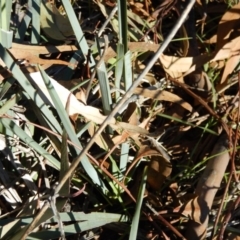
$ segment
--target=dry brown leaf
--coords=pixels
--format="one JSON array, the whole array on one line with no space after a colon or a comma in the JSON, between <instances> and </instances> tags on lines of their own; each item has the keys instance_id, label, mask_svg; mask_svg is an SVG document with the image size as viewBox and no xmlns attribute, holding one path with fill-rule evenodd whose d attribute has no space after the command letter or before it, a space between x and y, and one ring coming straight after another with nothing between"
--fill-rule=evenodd
<instances>
[{"instance_id":1,"label":"dry brown leaf","mask_svg":"<svg viewBox=\"0 0 240 240\"><path fill-rule=\"evenodd\" d=\"M147 122L148 121L144 121L137 126L138 122L137 114L136 111L137 107L136 103L130 103L125 114L124 113L123 120L126 122L120 122L116 124L121 126L119 130L119 126L115 127L117 131L119 131L119 135L115 137L112 139L114 143L118 145L124 142L125 142L128 137L131 137L136 145L141 146L141 143L140 143L138 138L140 134L146 135L144 134L149 134L147 130L145 130L145 129Z\"/></svg>"},{"instance_id":2,"label":"dry brown leaf","mask_svg":"<svg viewBox=\"0 0 240 240\"><path fill-rule=\"evenodd\" d=\"M218 138L218 139L210 155L215 157L210 158L204 171L198 183L196 188L195 193L198 197L198 201L200 210L201 211L200 216L200 224L194 220L190 220L188 224L186 233L185 237L188 239L193 239L194 237L198 239L203 239L206 233L207 228L209 223L209 211L211 210L212 206L215 196L221 185L222 180L227 167L228 166L230 157L229 152L229 146L228 137L225 133Z\"/></svg>"},{"instance_id":3,"label":"dry brown leaf","mask_svg":"<svg viewBox=\"0 0 240 240\"><path fill-rule=\"evenodd\" d=\"M130 136L127 132L123 131L122 133L112 138L113 143L116 145L118 145L126 141L126 139Z\"/></svg>"},{"instance_id":4,"label":"dry brown leaf","mask_svg":"<svg viewBox=\"0 0 240 240\"><path fill-rule=\"evenodd\" d=\"M66 106L69 94L71 94L69 100L69 108L68 112L70 116L71 115L76 114L76 113L81 115L87 119L92 121L98 124L101 124L106 118L106 116L102 115L97 108L91 106L87 106L77 100L76 98L69 90L62 86L56 81L50 77L49 78L55 89L58 93L64 107L65 106ZM40 72L36 72L34 73L30 73L30 81L33 80L33 84L35 83L36 88L40 90L39 93L41 95L45 102L54 106L48 91L41 76ZM115 119L112 119L111 124L114 125L115 123Z\"/></svg>"},{"instance_id":5,"label":"dry brown leaf","mask_svg":"<svg viewBox=\"0 0 240 240\"><path fill-rule=\"evenodd\" d=\"M227 235L227 239L230 240L240 240L240 235L238 233L228 232Z\"/></svg>"},{"instance_id":6,"label":"dry brown leaf","mask_svg":"<svg viewBox=\"0 0 240 240\"><path fill-rule=\"evenodd\" d=\"M33 54L37 56L37 55L41 54L45 55L58 52L71 51L75 51L77 50L76 46L72 45L67 45L53 46L49 45L47 46L39 46L23 44L13 43L12 44L11 52L12 51L14 52L12 53L17 55L15 56L21 56L22 52L25 51L31 52Z\"/></svg>"},{"instance_id":7,"label":"dry brown leaf","mask_svg":"<svg viewBox=\"0 0 240 240\"><path fill-rule=\"evenodd\" d=\"M172 167L171 163L159 154L159 156L155 156L151 157L151 162L150 160L147 176L147 181L151 187L155 189L155 190L159 190L166 179L170 175L172 171Z\"/></svg>"},{"instance_id":8,"label":"dry brown leaf","mask_svg":"<svg viewBox=\"0 0 240 240\"><path fill-rule=\"evenodd\" d=\"M95 142L98 146L106 151L109 151L114 145L108 134L105 134L103 133L99 135L94 138ZM95 133L97 129L97 126L92 122L90 122L88 130L90 136L92 137Z\"/></svg>"},{"instance_id":9,"label":"dry brown leaf","mask_svg":"<svg viewBox=\"0 0 240 240\"><path fill-rule=\"evenodd\" d=\"M129 168L127 170L125 176L126 177L131 170L137 163L141 158L149 156L157 156L161 155L158 150L155 149L150 147L147 145L140 145L140 147L136 155L135 156L133 161ZM124 180L123 181L124 183Z\"/></svg>"},{"instance_id":10,"label":"dry brown leaf","mask_svg":"<svg viewBox=\"0 0 240 240\"><path fill-rule=\"evenodd\" d=\"M203 41L208 44L213 44L217 42L217 35L215 35L217 34L213 35L210 39Z\"/></svg>"},{"instance_id":11,"label":"dry brown leaf","mask_svg":"<svg viewBox=\"0 0 240 240\"><path fill-rule=\"evenodd\" d=\"M134 159L134 160L138 160L144 157L151 156L158 156L160 155L159 151L154 148L152 148L148 145L141 145L141 146L137 154Z\"/></svg>"},{"instance_id":12,"label":"dry brown leaf","mask_svg":"<svg viewBox=\"0 0 240 240\"><path fill-rule=\"evenodd\" d=\"M49 54L57 52L70 51L74 51L78 49L74 46L47 46L35 46L20 44L13 43L11 49L9 49L9 50L13 56L17 59L22 60L26 60L31 64L53 64L70 65L69 62L61 60L55 59L43 59L39 57L39 54ZM0 64L2 65L1 61Z\"/></svg>"},{"instance_id":13,"label":"dry brown leaf","mask_svg":"<svg viewBox=\"0 0 240 240\"><path fill-rule=\"evenodd\" d=\"M145 124L143 127L142 122L139 126L139 117L137 113L137 104L134 102L133 102L129 104L122 118L123 122L126 122L132 125L140 127L145 128ZM128 131L124 131L127 132L136 145L140 146L141 144L139 140L139 133L129 133Z\"/></svg>"},{"instance_id":14,"label":"dry brown leaf","mask_svg":"<svg viewBox=\"0 0 240 240\"><path fill-rule=\"evenodd\" d=\"M139 16L144 17L149 17L149 13L148 12L144 10L144 4L143 4L139 2L129 1L130 6L133 12Z\"/></svg>"},{"instance_id":15,"label":"dry brown leaf","mask_svg":"<svg viewBox=\"0 0 240 240\"><path fill-rule=\"evenodd\" d=\"M129 133L130 134L137 134L135 133L139 134L144 135L149 135L149 132L143 128L138 126L133 125L128 123L122 122L116 122L114 129L115 128L119 128Z\"/></svg>"},{"instance_id":16,"label":"dry brown leaf","mask_svg":"<svg viewBox=\"0 0 240 240\"><path fill-rule=\"evenodd\" d=\"M225 59L229 59L231 56L238 55L240 50L240 37L237 37L224 45L223 48L216 52L214 52L210 54L205 54L194 57L184 57L182 58L174 56L168 56L163 54L160 56L160 60L163 66L166 71L171 77L176 78L176 76L180 77L185 76L189 74L206 63L210 61L211 62L217 61Z\"/></svg>"},{"instance_id":17,"label":"dry brown leaf","mask_svg":"<svg viewBox=\"0 0 240 240\"><path fill-rule=\"evenodd\" d=\"M171 174L172 168L171 163L166 159L161 156L163 154L158 151L158 150L147 145L138 145L140 146L139 150L137 154L134 158L133 162L126 172L126 177L130 171L133 167L139 160L140 159L147 156L153 156L151 157L151 161L149 164L147 180L151 187L155 189L160 189L160 188L167 177ZM146 125L148 121L143 121L142 126Z\"/></svg>"},{"instance_id":18,"label":"dry brown leaf","mask_svg":"<svg viewBox=\"0 0 240 240\"><path fill-rule=\"evenodd\" d=\"M228 39L231 33L235 28L236 30L236 26L239 25L240 21L240 3L238 3L228 10L222 17L218 26L217 37L217 44L216 49L218 50L222 48L228 41Z\"/></svg>"},{"instance_id":19,"label":"dry brown leaf","mask_svg":"<svg viewBox=\"0 0 240 240\"><path fill-rule=\"evenodd\" d=\"M201 223L201 210L198 201L198 197L196 197L190 200L186 203L180 206L175 208L173 211L173 212L178 213L180 213L186 217L198 223Z\"/></svg>"},{"instance_id":20,"label":"dry brown leaf","mask_svg":"<svg viewBox=\"0 0 240 240\"><path fill-rule=\"evenodd\" d=\"M236 55L234 56L233 56L228 59L224 69L220 83L221 84L222 84L226 81L228 77L233 71L239 62L240 58L240 55Z\"/></svg>"},{"instance_id":21,"label":"dry brown leaf","mask_svg":"<svg viewBox=\"0 0 240 240\"><path fill-rule=\"evenodd\" d=\"M86 95L84 90L83 89L79 89L77 93L75 94L76 98L82 102L86 105L87 105Z\"/></svg>"},{"instance_id":22,"label":"dry brown leaf","mask_svg":"<svg viewBox=\"0 0 240 240\"><path fill-rule=\"evenodd\" d=\"M133 53L138 52L156 52L160 46L161 45L147 42L129 42L128 45L129 50ZM109 61L109 59L116 57L117 54L116 53L113 49L112 47L109 47L104 55L104 61L107 62Z\"/></svg>"},{"instance_id":23,"label":"dry brown leaf","mask_svg":"<svg viewBox=\"0 0 240 240\"><path fill-rule=\"evenodd\" d=\"M139 121L139 117L137 115L137 104L134 102L133 102L129 104L122 118L122 121L125 122L126 122L133 125L138 125Z\"/></svg>"},{"instance_id":24,"label":"dry brown leaf","mask_svg":"<svg viewBox=\"0 0 240 240\"><path fill-rule=\"evenodd\" d=\"M177 194L177 192L179 187L177 182L173 182L173 183L169 185L169 187L173 192L173 193Z\"/></svg>"},{"instance_id":25,"label":"dry brown leaf","mask_svg":"<svg viewBox=\"0 0 240 240\"><path fill-rule=\"evenodd\" d=\"M179 78L184 76L187 71L188 73L188 74L192 72L203 65L205 63L209 61L214 56L207 54L191 57L182 57L182 58L174 56L168 56L163 54L161 55L160 56L160 60L163 66L165 71L172 77L175 78ZM191 68L191 72L190 70Z\"/></svg>"},{"instance_id":26,"label":"dry brown leaf","mask_svg":"<svg viewBox=\"0 0 240 240\"><path fill-rule=\"evenodd\" d=\"M148 52L146 51L156 52L160 46L161 45L153 43L147 42L129 42L128 45L130 51L133 52Z\"/></svg>"},{"instance_id":27,"label":"dry brown leaf","mask_svg":"<svg viewBox=\"0 0 240 240\"><path fill-rule=\"evenodd\" d=\"M157 100L162 100L176 103L180 105L184 108L190 112L192 112L192 107L189 103L185 101L177 95L167 91L159 89L155 90L146 89L140 88L136 88L134 92L134 93L142 96L146 98L149 98Z\"/></svg>"}]
</instances>

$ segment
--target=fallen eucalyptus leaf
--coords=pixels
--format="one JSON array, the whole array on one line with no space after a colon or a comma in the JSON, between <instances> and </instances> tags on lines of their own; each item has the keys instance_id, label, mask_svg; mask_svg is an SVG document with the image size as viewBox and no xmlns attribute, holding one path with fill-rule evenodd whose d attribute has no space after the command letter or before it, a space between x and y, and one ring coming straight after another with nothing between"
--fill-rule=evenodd
<instances>
[{"instance_id":1,"label":"fallen eucalyptus leaf","mask_svg":"<svg viewBox=\"0 0 240 240\"><path fill-rule=\"evenodd\" d=\"M68 112L69 116L73 115L74 114L79 114L86 118L87 119L92 121L98 124L100 124L105 120L106 116L102 115L97 108L90 106L85 105L79 101L77 99L70 91L61 85L56 81L50 77L49 78L52 84L58 93L64 107L65 105L66 107L67 100L69 95L70 95L69 102L69 108ZM40 72L33 72L35 73L30 73L30 77L29 80L33 79L33 83L39 91L40 96L41 96L46 103L51 105L54 106L46 86L44 83L41 75ZM115 125L115 119L112 119L111 123L109 123Z\"/></svg>"}]
</instances>

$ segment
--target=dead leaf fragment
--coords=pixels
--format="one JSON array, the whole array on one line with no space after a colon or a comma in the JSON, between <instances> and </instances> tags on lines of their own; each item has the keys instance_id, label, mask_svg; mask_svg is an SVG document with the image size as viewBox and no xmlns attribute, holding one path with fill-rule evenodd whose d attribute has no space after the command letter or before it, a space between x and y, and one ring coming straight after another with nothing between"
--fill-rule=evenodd
<instances>
[{"instance_id":1,"label":"dead leaf fragment","mask_svg":"<svg viewBox=\"0 0 240 240\"><path fill-rule=\"evenodd\" d=\"M224 84L224 83L227 79L230 74L232 74L235 68L239 62L240 60L240 55L234 55L236 56L232 56L228 59L224 69L220 83L220 84Z\"/></svg>"},{"instance_id":2,"label":"dead leaf fragment","mask_svg":"<svg viewBox=\"0 0 240 240\"><path fill-rule=\"evenodd\" d=\"M156 190L159 190L166 179L171 174L172 170L172 166L170 162L163 157L161 156L152 156L149 165L147 177L147 181L152 188Z\"/></svg>"},{"instance_id":3,"label":"dead leaf fragment","mask_svg":"<svg viewBox=\"0 0 240 240\"><path fill-rule=\"evenodd\" d=\"M198 183L196 188L195 193L198 197L197 201L199 205L200 211L200 224L194 220L189 221L186 233L186 238L189 239L205 239L206 230L208 225L209 219L209 211L210 211L216 194L220 186L226 169L230 158L228 150L229 146L228 138L226 134L222 134L219 138L214 147L211 154L214 157L209 160L203 174L200 179Z\"/></svg>"},{"instance_id":4,"label":"dead leaf fragment","mask_svg":"<svg viewBox=\"0 0 240 240\"><path fill-rule=\"evenodd\" d=\"M29 64L41 64L53 65L51 64L71 65L69 62L57 59L44 59L39 57L40 53L41 54L45 55L57 52L70 51L74 51L78 49L74 46L33 46L25 44L20 44L14 43L13 42L11 50L10 48L9 50L14 57L19 60L24 60L28 61ZM2 65L1 61L0 60L0 65Z\"/></svg>"},{"instance_id":5,"label":"dead leaf fragment","mask_svg":"<svg viewBox=\"0 0 240 240\"><path fill-rule=\"evenodd\" d=\"M138 162L141 158L153 156L158 156L160 155L159 151L154 148L149 147L151 146L145 145L141 145L136 155L135 156L133 161L129 168L127 170L125 176L126 177L131 170ZM123 181L124 183L124 180Z\"/></svg>"},{"instance_id":6,"label":"dead leaf fragment","mask_svg":"<svg viewBox=\"0 0 240 240\"><path fill-rule=\"evenodd\" d=\"M216 49L218 50L220 49L227 43L231 33L236 28L237 24L239 27L240 21L240 3L238 3L228 10L222 17L218 26L217 37L217 44Z\"/></svg>"},{"instance_id":7,"label":"dead leaf fragment","mask_svg":"<svg viewBox=\"0 0 240 240\"><path fill-rule=\"evenodd\" d=\"M189 74L205 64L205 63L209 62L213 62L221 60L228 59L232 56L239 55L240 47L240 37L236 37L236 38L230 41L224 45L221 49L210 54L203 54L198 56L190 57L182 57L182 58L174 56L169 56L162 54L159 58L165 70L171 77L176 79L177 78L185 76Z\"/></svg>"},{"instance_id":8,"label":"dead leaf fragment","mask_svg":"<svg viewBox=\"0 0 240 240\"><path fill-rule=\"evenodd\" d=\"M55 89L59 94L59 96L62 102L63 106L66 106L69 94L70 94L69 103L69 112L68 110L69 115L71 115L76 114L76 113L81 115L87 119L92 121L98 124L101 124L106 118L106 116L102 115L97 108L90 106L85 105L79 101L77 99L71 92L64 87L62 86L56 81L50 77L49 78ZM45 102L53 106L55 106L54 105L44 82L39 71L34 73L30 73L30 76L29 80L34 82L33 83L39 91L40 96L42 97ZM115 119L112 119L111 124L114 125L115 123Z\"/></svg>"},{"instance_id":9,"label":"dead leaf fragment","mask_svg":"<svg viewBox=\"0 0 240 240\"><path fill-rule=\"evenodd\" d=\"M108 135L104 133L101 134L95 137L95 142L98 146L106 151L108 151L112 148L113 148L114 145L112 141L109 136L110 135ZM88 129L88 131L91 137L94 135L97 129L97 126L92 122L90 122Z\"/></svg>"},{"instance_id":10,"label":"dead leaf fragment","mask_svg":"<svg viewBox=\"0 0 240 240\"><path fill-rule=\"evenodd\" d=\"M133 125L128 123L122 122L117 122L116 125L116 127L121 129L129 133L129 134L133 133L131 134L136 134L149 135L149 132L143 128L142 127Z\"/></svg>"},{"instance_id":11,"label":"dead leaf fragment","mask_svg":"<svg viewBox=\"0 0 240 240\"><path fill-rule=\"evenodd\" d=\"M184 108L190 112L192 112L193 109L191 105L187 102L181 98L177 95L167 91L159 89L153 90L141 88L136 88L134 92L137 94L142 96L146 98L150 98L156 100L160 100L167 101L179 104L180 105Z\"/></svg>"},{"instance_id":12,"label":"dead leaf fragment","mask_svg":"<svg viewBox=\"0 0 240 240\"><path fill-rule=\"evenodd\" d=\"M198 201L198 197L195 197L184 204L180 206L175 208L173 211L173 212L180 213L186 217L198 223L201 223L201 213Z\"/></svg>"}]
</instances>

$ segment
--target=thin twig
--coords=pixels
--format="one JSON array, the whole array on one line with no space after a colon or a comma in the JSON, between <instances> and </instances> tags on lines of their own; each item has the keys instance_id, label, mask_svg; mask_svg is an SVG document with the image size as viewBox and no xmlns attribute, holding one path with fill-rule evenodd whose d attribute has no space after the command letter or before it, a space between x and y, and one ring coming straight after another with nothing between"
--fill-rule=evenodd
<instances>
[{"instance_id":1,"label":"thin twig","mask_svg":"<svg viewBox=\"0 0 240 240\"><path fill-rule=\"evenodd\" d=\"M65 239L65 234L62 220L61 219L60 215L56 206L56 198L59 196L57 195L50 197L49 201L54 217L56 217L58 223L58 227L60 232L61 238L61 240L65 240L66 238Z\"/></svg>"},{"instance_id":2,"label":"thin twig","mask_svg":"<svg viewBox=\"0 0 240 240\"><path fill-rule=\"evenodd\" d=\"M158 218L168 227L180 238L182 239L186 239L177 229L164 218L153 208L148 204L150 203L146 203L146 205L154 214L157 218Z\"/></svg>"},{"instance_id":3,"label":"thin twig","mask_svg":"<svg viewBox=\"0 0 240 240\"><path fill-rule=\"evenodd\" d=\"M125 185L120 182L111 174L110 173L106 168L102 167L101 166L99 162L92 156L90 154L86 153L86 156L99 168L111 179L117 184L124 189L124 190L135 203L136 201L136 200L132 195ZM16 120L21 121L27 123L36 127L44 130L45 131L50 133L57 137L62 138L62 136L61 135L56 133L51 130L47 129L47 128L31 122L22 119L18 119ZM72 142L69 140L67 140L68 144L69 144L75 147L80 150L82 150L82 147L80 147L76 144ZM14 120L16 118L8 116L5 115L4 117L10 119Z\"/></svg>"},{"instance_id":4,"label":"thin twig","mask_svg":"<svg viewBox=\"0 0 240 240\"><path fill-rule=\"evenodd\" d=\"M108 24L113 17L116 12L118 9L117 3L116 5L113 9L104 23L100 29L98 33L98 37L100 37Z\"/></svg>"},{"instance_id":5,"label":"thin twig","mask_svg":"<svg viewBox=\"0 0 240 240\"><path fill-rule=\"evenodd\" d=\"M20 239L21 240L25 240L27 237L32 231L36 226L36 225L39 220L44 214L47 210L49 206L49 204L50 203L46 202L39 212L34 218L32 222L27 226L26 230Z\"/></svg>"},{"instance_id":6,"label":"thin twig","mask_svg":"<svg viewBox=\"0 0 240 240\"><path fill-rule=\"evenodd\" d=\"M220 231L218 235L217 240L221 240L223 239L225 230L228 224L232 217L234 212L237 208L240 202L240 197L239 195L235 202L232 203L230 208L228 210L227 214L226 214L222 223L222 225L220 229ZM223 200L222 202L224 202Z\"/></svg>"},{"instance_id":7,"label":"thin twig","mask_svg":"<svg viewBox=\"0 0 240 240\"><path fill-rule=\"evenodd\" d=\"M167 47L185 20L188 14L193 6L195 2L195 0L190 0L188 4L181 15L170 33L163 43L157 51L149 63L143 71L133 83L121 100L120 100L116 106L101 125L92 137L88 143L78 156L72 163L69 169L64 176L55 189L55 194L57 194L67 180L72 174L75 170L79 164L82 158L88 151L95 142L95 140L101 133L105 128L111 121L128 98L130 98L133 93L135 89L139 84L143 78L149 71L158 59L159 57Z\"/></svg>"},{"instance_id":8,"label":"thin twig","mask_svg":"<svg viewBox=\"0 0 240 240\"><path fill-rule=\"evenodd\" d=\"M217 230L217 226L222 212L223 206L225 202L224 200L227 194L233 175L233 174L232 170L228 179L227 184L224 191L221 203L219 208L218 211L215 223L214 224L212 233L211 237L213 240L215 234ZM228 215L227 218L225 217L223 222L222 223L221 227L219 231L218 237L217 238L218 240L223 239L223 235L230 217L232 215Z\"/></svg>"},{"instance_id":9,"label":"thin twig","mask_svg":"<svg viewBox=\"0 0 240 240\"><path fill-rule=\"evenodd\" d=\"M205 102L202 98L189 89L187 84L185 84L173 79L169 79L177 85L183 88L186 92L200 103L201 103L204 108L214 117L221 123L223 128L227 134L229 138L230 144L231 145L232 145L230 140L230 131L228 126L225 121L223 121L221 117Z\"/></svg>"},{"instance_id":10,"label":"thin twig","mask_svg":"<svg viewBox=\"0 0 240 240\"><path fill-rule=\"evenodd\" d=\"M221 204L218 211L217 216L212 233L212 237L213 237L217 229L217 227L224 203L224 200L226 196L229 189L230 183L231 181L233 176L235 177L235 181L238 182L239 180L236 174L235 161L234 163L235 158L237 145L238 138L238 134L240 115L240 104L238 104L238 108L237 121L236 119L237 125L235 135L234 143L233 145L233 149L231 152L231 172L225 189ZM218 239L223 239L223 235L227 225L228 221L230 220L231 212L229 211L224 220L221 226L220 231L218 237ZM238 97L240 97L240 72L238 72L238 82L239 86L238 93Z\"/></svg>"}]
</instances>

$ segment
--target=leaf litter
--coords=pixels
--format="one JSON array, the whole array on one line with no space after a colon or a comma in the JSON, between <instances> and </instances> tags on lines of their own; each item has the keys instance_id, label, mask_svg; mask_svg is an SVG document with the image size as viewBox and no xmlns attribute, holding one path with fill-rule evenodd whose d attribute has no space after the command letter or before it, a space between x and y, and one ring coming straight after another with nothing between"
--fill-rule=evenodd
<instances>
[{"instance_id":1,"label":"leaf litter","mask_svg":"<svg viewBox=\"0 0 240 240\"><path fill-rule=\"evenodd\" d=\"M71 127L84 148L107 117L104 113L104 89L99 84L100 75L95 76L89 87L89 77L93 71L90 65L91 53L95 60L105 63L107 79L105 83L110 88L113 109L118 100L114 93L118 90L121 99L125 93L124 70L122 74L120 89L115 87L114 73L118 58L116 47L120 28L118 12L109 18L110 12L117 6L114 1L88 1L76 0L70 2L76 14L81 14L79 22L89 47L89 57L79 52L76 42L76 35L61 1L43 1L40 18L41 40L39 44L31 44L31 33L34 23L24 30L21 26L27 19L29 7L21 1L13 1L11 27L15 32L12 47L8 50L14 60L51 112L51 116L40 114L38 103L31 100L18 81L18 77L7 63L0 58L1 100L1 118L11 119L14 125L6 129L1 122L1 183L0 220L2 228L1 238L12 239L36 238L43 239L46 233L51 238L82 239L91 236L97 239L128 239L135 209L145 166L148 166L147 181L137 232L137 239L238 239L240 235L239 230L239 144L238 140L239 108L239 34L240 4L234 4L230 1L199 1L189 15L190 20L186 21L166 50L154 65L148 76L143 79L121 111L115 115L106 129L94 139L95 143L86 154L89 161L103 185L96 186L93 177L87 174L81 164L73 173L58 198L50 191L61 181L76 157L76 148L81 148L72 143L57 115L61 113L54 104L49 93L49 88L44 82L38 68L38 64L45 70L71 120ZM186 5L185 1L164 0L161 4L154 0L142 1L132 0L127 3L128 49L132 52L133 82L146 66L159 47ZM27 141L17 135L16 127L23 129L33 141L46 151L41 154ZM110 23L104 30L110 44L101 57L104 41L97 34L106 18ZM47 164L46 152L64 166L60 171ZM44 219L38 218L37 212L49 203L53 211L46 210ZM85 214L89 217L84 221L80 222L76 214ZM59 127L50 125L53 117L59 122ZM23 30L24 38L19 40L18 35ZM75 54L80 54L79 58L74 62ZM85 93L90 86L90 94ZM56 137L49 137L49 133Z\"/></svg>"}]
</instances>

